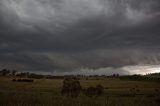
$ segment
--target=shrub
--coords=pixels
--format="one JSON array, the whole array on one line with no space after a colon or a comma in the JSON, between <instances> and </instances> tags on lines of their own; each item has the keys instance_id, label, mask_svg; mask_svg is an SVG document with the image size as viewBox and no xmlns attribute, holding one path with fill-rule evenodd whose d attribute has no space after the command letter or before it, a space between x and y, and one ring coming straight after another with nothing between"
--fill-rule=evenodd
<instances>
[{"instance_id":1,"label":"shrub","mask_svg":"<svg viewBox=\"0 0 160 106\"><path fill-rule=\"evenodd\" d=\"M158 98L154 101L159 104L160 104L160 98Z\"/></svg>"},{"instance_id":2,"label":"shrub","mask_svg":"<svg viewBox=\"0 0 160 106\"><path fill-rule=\"evenodd\" d=\"M13 82L17 81L15 80L17 79L12 79Z\"/></svg>"},{"instance_id":3,"label":"shrub","mask_svg":"<svg viewBox=\"0 0 160 106\"><path fill-rule=\"evenodd\" d=\"M97 96L99 96L103 94L104 92L104 87L101 85L97 85L96 88L97 92Z\"/></svg>"},{"instance_id":4,"label":"shrub","mask_svg":"<svg viewBox=\"0 0 160 106\"><path fill-rule=\"evenodd\" d=\"M84 94L87 96L92 97L96 95L96 88L94 87L89 87L86 89L84 89Z\"/></svg>"},{"instance_id":5,"label":"shrub","mask_svg":"<svg viewBox=\"0 0 160 106\"><path fill-rule=\"evenodd\" d=\"M104 92L104 87L102 85L98 85L95 87L88 87L87 89L83 89L83 93L87 96L91 97L96 96L101 96Z\"/></svg>"}]
</instances>

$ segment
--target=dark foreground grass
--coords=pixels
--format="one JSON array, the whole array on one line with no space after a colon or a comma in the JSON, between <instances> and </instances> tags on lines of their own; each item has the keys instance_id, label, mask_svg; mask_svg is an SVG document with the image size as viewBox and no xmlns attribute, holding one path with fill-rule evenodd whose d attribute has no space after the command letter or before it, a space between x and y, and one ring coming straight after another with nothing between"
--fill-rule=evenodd
<instances>
[{"instance_id":1,"label":"dark foreground grass","mask_svg":"<svg viewBox=\"0 0 160 106\"><path fill-rule=\"evenodd\" d=\"M63 96L62 97L60 93L62 85L62 80L44 79L35 80L34 82L12 82L12 78L10 78L0 77L0 106L160 106L160 83L150 82L128 81L122 81L118 79L112 79L90 80L80 80L80 82L83 88L85 88L89 86L95 86L99 84L103 85L105 89L105 93L102 96L98 97L93 97L91 98L86 96L82 94L78 97L76 98L67 97Z\"/></svg>"}]
</instances>

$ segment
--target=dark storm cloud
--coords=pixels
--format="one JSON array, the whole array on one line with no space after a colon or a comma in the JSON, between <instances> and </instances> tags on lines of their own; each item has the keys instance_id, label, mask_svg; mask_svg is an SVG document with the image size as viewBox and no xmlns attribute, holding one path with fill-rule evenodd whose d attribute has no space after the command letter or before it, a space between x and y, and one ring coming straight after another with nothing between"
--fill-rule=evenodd
<instances>
[{"instance_id":1,"label":"dark storm cloud","mask_svg":"<svg viewBox=\"0 0 160 106\"><path fill-rule=\"evenodd\" d=\"M159 53L160 39L159 35L160 33L159 29L160 25L160 0L1 0L0 3L0 62L2 68L4 64L16 64L17 67L23 66L22 70L45 70L52 71L57 70L62 71L66 71L83 68L88 68L99 69L105 67L121 67L129 65L146 64L159 64Z\"/></svg>"}]
</instances>

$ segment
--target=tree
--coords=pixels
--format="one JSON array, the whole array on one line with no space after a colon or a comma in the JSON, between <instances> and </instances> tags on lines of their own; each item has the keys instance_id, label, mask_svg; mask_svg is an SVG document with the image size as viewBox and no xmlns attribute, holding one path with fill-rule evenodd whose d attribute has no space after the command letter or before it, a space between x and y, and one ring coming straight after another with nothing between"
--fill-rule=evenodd
<instances>
[{"instance_id":1,"label":"tree","mask_svg":"<svg viewBox=\"0 0 160 106\"><path fill-rule=\"evenodd\" d=\"M12 70L12 75L15 75L17 71L16 70Z\"/></svg>"},{"instance_id":2,"label":"tree","mask_svg":"<svg viewBox=\"0 0 160 106\"><path fill-rule=\"evenodd\" d=\"M3 70L1 71L3 76L5 76L10 73L10 70L5 69L1 69Z\"/></svg>"},{"instance_id":3,"label":"tree","mask_svg":"<svg viewBox=\"0 0 160 106\"><path fill-rule=\"evenodd\" d=\"M65 95L73 97L78 97L81 92L82 88L78 79L73 77L74 78L65 78L63 82L63 86L61 92L62 95Z\"/></svg>"}]
</instances>

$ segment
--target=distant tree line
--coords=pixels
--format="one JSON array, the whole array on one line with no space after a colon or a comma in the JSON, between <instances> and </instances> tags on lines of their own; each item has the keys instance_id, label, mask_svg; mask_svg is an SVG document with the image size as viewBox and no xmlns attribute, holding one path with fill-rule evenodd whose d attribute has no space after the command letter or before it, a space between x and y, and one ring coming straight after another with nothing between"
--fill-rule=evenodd
<instances>
[{"instance_id":1,"label":"distant tree line","mask_svg":"<svg viewBox=\"0 0 160 106\"><path fill-rule=\"evenodd\" d=\"M15 70L5 69L3 69L0 71L0 75L4 76L9 75L15 75L17 71Z\"/></svg>"},{"instance_id":2,"label":"distant tree line","mask_svg":"<svg viewBox=\"0 0 160 106\"><path fill-rule=\"evenodd\" d=\"M128 75L124 76L120 76L119 78L122 80L128 80L141 81L149 81L160 82L160 76L158 77L154 77L146 75Z\"/></svg>"},{"instance_id":3,"label":"distant tree line","mask_svg":"<svg viewBox=\"0 0 160 106\"><path fill-rule=\"evenodd\" d=\"M160 77L160 73L149 73L145 76L154 77Z\"/></svg>"},{"instance_id":4,"label":"distant tree line","mask_svg":"<svg viewBox=\"0 0 160 106\"><path fill-rule=\"evenodd\" d=\"M48 79L63 79L69 77L73 77L71 78L76 77L77 79L92 80L97 80L109 78L117 78L123 80L129 80L144 81L153 81L160 82L160 73L155 73L144 75L121 75L117 74L107 75L70 75L64 76L66 75L62 76L48 75L34 74L36 73L22 72L18 71L13 69L14 70L7 69L3 69L1 70L0 71L0 76L15 76L23 78L41 79L43 78Z\"/></svg>"}]
</instances>

